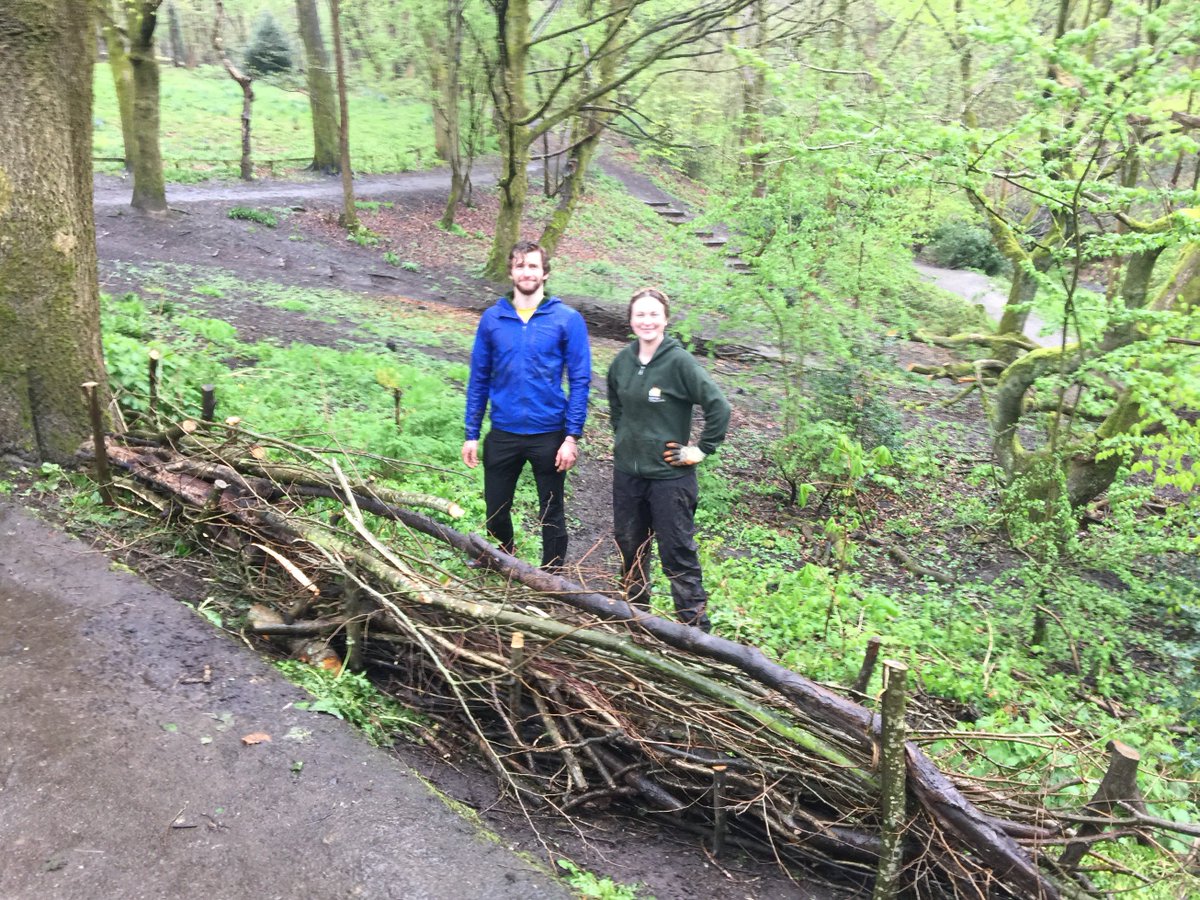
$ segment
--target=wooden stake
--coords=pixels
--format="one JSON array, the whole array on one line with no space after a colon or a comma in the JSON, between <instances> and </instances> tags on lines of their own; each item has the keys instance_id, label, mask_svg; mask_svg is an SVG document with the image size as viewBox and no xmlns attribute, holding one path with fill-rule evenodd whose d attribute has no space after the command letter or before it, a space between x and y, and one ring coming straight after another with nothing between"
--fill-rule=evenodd
<instances>
[{"instance_id":1,"label":"wooden stake","mask_svg":"<svg viewBox=\"0 0 1200 900\"><path fill-rule=\"evenodd\" d=\"M877 659L882 641L881 636L872 636L869 640L859 672L853 685L853 690L860 694L865 694Z\"/></svg>"},{"instance_id":2,"label":"wooden stake","mask_svg":"<svg viewBox=\"0 0 1200 900\"><path fill-rule=\"evenodd\" d=\"M726 765L715 765L712 767L713 773L713 809L714 819L712 841L712 853L715 858L719 858L723 851L726 829L726 811L724 794Z\"/></svg>"},{"instance_id":3,"label":"wooden stake","mask_svg":"<svg viewBox=\"0 0 1200 900\"><path fill-rule=\"evenodd\" d=\"M98 397L96 390L98 382L88 381L81 385L89 408L90 422L93 435L95 462L95 472L102 503L107 506L114 506L115 502L112 493L104 431Z\"/></svg>"},{"instance_id":4,"label":"wooden stake","mask_svg":"<svg viewBox=\"0 0 1200 900\"><path fill-rule=\"evenodd\" d=\"M516 630L511 637L510 658L510 666L511 678L509 689L508 705L510 714L515 718L520 718L520 707L522 696L522 676L521 672L524 660L524 634Z\"/></svg>"},{"instance_id":5,"label":"wooden stake","mask_svg":"<svg viewBox=\"0 0 1200 900\"><path fill-rule=\"evenodd\" d=\"M157 349L153 349L149 353L148 375L149 391L149 413L152 420L157 418L158 394L158 370L161 354Z\"/></svg>"},{"instance_id":6,"label":"wooden stake","mask_svg":"<svg viewBox=\"0 0 1200 900\"><path fill-rule=\"evenodd\" d=\"M880 752L881 796L881 846L872 900L890 900L898 895L900 887L900 876L903 864L903 836L907 819L906 800L906 769L907 765L905 739L906 678L907 666L894 660L884 660L883 667L884 689L882 701L882 722Z\"/></svg>"},{"instance_id":7,"label":"wooden stake","mask_svg":"<svg viewBox=\"0 0 1200 900\"><path fill-rule=\"evenodd\" d=\"M345 665L351 672L360 672L364 670L363 657L364 623L365 618L362 614L361 593L357 585L347 580L343 602L344 615L346 622L346 646Z\"/></svg>"},{"instance_id":8,"label":"wooden stake","mask_svg":"<svg viewBox=\"0 0 1200 900\"><path fill-rule=\"evenodd\" d=\"M206 384L202 386L202 405L201 420L207 423L213 422L215 414L216 403L214 386L210 384Z\"/></svg>"}]
</instances>

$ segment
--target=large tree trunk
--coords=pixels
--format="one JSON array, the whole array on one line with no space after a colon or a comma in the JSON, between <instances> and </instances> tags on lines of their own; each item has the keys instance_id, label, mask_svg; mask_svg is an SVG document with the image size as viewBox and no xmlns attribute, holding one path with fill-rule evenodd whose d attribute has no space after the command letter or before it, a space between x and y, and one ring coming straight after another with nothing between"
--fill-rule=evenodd
<instances>
[{"instance_id":1,"label":"large tree trunk","mask_svg":"<svg viewBox=\"0 0 1200 900\"><path fill-rule=\"evenodd\" d=\"M349 150L349 132L346 78L340 19L340 0L330 0L331 20L335 56L339 114L339 142L341 177L343 192L343 209L340 219L340 224L349 230L357 230L359 226L355 205Z\"/></svg>"},{"instance_id":2,"label":"large tree trunk","mask_svg":"<svg viewBox=\"0 0 1200 900\"><path fill-rule=\"evenodd\" d=\"M509 253L519 239L521 222L528 186L528 168L530 142L525 91L530 19L528 0L513 0L497 15L500 70L493 91L499 122L502 167L498 180L500 206L493 241L485 271L486 276L498 281L507 278Z\"/></svg>"},{"instance_id":3,"label":"large tree trunk","mask_svg":"<svg viewBox=\"0 0 1200 900\"><path fill-rule=\"evenodd\" d=\"M132 69L127 52L125 42L111 14L111 10L106 8L102 25L108 60L114 83L120 117L124 150L124 168L128 171L132 171L134 167L133 161L136 151L136 142L133 123L134 117L134 86Z\"/></svg>"},{"instance_id":4,"label":"large tree trunk","mask_svg":"<svg viewBox=\"0 0 1200 900\"><path fill-rule=\"evenodd\" d=\"M154 48L154 36L159 0L144 0L138 6L130 8L129 24L130 60L135 88L134 111L134 127L136 151L134 157L134 185L131 203L134 208L150 213L166 213L167 206L159 137L160 131L160 97L159 70Z\"/></svg>"},{"instance_id":5,"label":"large tree trunk","mask_svg":"<svg viewBox=\"0 0 1200 900\"><path fill-rule=\"evenodd\" d=\"M108 398L99 335L98 287L92 200L92 66L94 54L94 6L89 0L9 0L0 32L0 183L0 447L48 461L68 462L89 431L89 418L79 389L82 382L99 381L103 398Z\"/></svg>"},{"instance_id":6,"label":"large tree trunk","mask_svg":"<svg viewBox=\"0 0 1200 900\"><path fill-rule=\"evenodd\" d=\"M332 174L340 171L338 143L337 105L328 55L322 38L318 8L315 0L295 0L300 32L306 55L306 74L313 129L314 152L310 170Z\"/></svg>"}]
</instances>

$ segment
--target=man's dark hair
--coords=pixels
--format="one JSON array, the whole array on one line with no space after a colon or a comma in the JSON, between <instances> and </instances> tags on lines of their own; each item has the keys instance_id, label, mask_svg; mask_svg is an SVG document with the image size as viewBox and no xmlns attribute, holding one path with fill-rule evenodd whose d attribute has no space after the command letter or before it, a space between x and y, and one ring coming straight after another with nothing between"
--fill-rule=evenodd
<instances>
[{"instance_id":1,"label":"man's dark hair","mask_svg":"<svg viewBox=\"0 0 1200 900\"><path fill-rule=\"evenodd\" d=\"M509 255L509 265L511 269L512 264L518 257L522 258L527 254L536 252L540 253L542 261L544 274L548 275L550 272L550 263L548 255L545 249L537 243L532 241L520 241L514 245Z\"/></svg>"}]
</instances>

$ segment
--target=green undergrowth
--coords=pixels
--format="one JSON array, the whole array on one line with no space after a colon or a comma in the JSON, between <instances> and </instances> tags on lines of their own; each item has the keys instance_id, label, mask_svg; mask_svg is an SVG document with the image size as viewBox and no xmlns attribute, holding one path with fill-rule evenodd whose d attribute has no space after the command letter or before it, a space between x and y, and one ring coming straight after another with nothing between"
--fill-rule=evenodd
<instances>
[{"instance_id":1,"label":"green undergrowth","mask_svg":"<svg viewBox=\"0 0 1200 900\"><path fill-rule=\"evenodd\" d=\"M242 104L241 90L220 67L202 66L192 69L161 66L161 149L167 182L193 182L209 178L238 178L241 150L240 120ZM366 174L420 169L437 164L429 104L372 90L356 90L350 89L350 137L354 172ZM276 174L289 169L292 176L311 161L312 139L311 113L306 93L260 79L255 81L252 125L253 159L260 168L280 160ZM94 72L94 157L119 158L125 156L112 74L107 63L97 63ZM99 171L119 172L120 163L97 163Z\"/></svg>"},{"instance_id":2,"label":"green undergrowth","mask_svg":"<svg viewBox=\"0 0 1200 900\"><path fill-rule=\"evenodd\" d=\"M315 699L294 703L297 708L332 715L349 723L362 732L373 744L383 747L390 747L398 734L408 732L417 721L413 713L382 693L365 675L344 670L336 672L294 660L275 660L275 666L291 681L306 690Z\"/></svg>"}]
</instances>

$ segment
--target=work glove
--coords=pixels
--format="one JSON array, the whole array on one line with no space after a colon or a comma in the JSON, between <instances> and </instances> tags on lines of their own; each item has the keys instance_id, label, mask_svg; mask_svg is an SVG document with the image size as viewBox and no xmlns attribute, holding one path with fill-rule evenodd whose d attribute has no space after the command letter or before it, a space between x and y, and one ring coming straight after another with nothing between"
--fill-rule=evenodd
<instances>
[{"instance_id":1,"label":"work glove","mask_svg":"<svg viewBox=\"0 0 1200 900\"><path fill-rule=\"evenodd\" d=\"M678 467L698 465L707 455L696 446L682 445L677 442L670 441L665 444L663 458L668 464Z\"/></svg>"}]
</instances>

